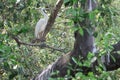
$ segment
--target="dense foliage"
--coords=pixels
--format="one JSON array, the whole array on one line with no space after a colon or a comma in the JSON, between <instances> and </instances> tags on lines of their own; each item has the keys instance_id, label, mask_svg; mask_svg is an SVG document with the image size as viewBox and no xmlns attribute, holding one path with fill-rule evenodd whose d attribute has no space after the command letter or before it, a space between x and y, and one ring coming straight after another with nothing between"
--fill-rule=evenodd
<instances>
[{"instance_id":1,"label":"dense foliage","mask_svg":"<svg viewBox=\"0 0 120 80\"><path fill-rule=\"evenodd\" d=\"M48 15L49 15L53 8L57 0L21 0L19 1L21 2L15 3L20 0L0 0L0 5L0 80L27 80L33 77L34 76L45 67L52 62L59 56L72 50L74 42L73 32L77 29L72 27L74 26L73 21L81 20L85 17L81 16L84 15L84 14L80 8L80 7L76 9L73 8L73 4L78 0L64 0L64 4L68 2L70 2L68 6L64 5L59 13L55 23L49 34L47 36L47 44L53 47L55 47L63 49L64 53L51 49L43 48L32 46L23 46L25 45L18 46L14 39L13 40L13 36L17 36L20 40L24 42L29 43L34 39L34 29L37 22L42 16L39 11L34 8L43 7L49 8L49 10L47 10ZM119 15L120 10L119 5L120 1L118 0L113 1L111 0L99 0L99 7L94 11L89 14L86 14L90 16L89 17L93 22L93 26L95 26L95 33L94 33L96 40L96 44L98 48L98 49L102 55L106 53L107 52L111 51L111 44L115 43L120 40L119 35L120 37L120 28L119 24L120 18L119 20L120 13ZM110 79L115 80L119 78L119 70L111 72L100 71L102 72L101 76L94 76L92 72L88 74L90 75L86 76L81 73L77 73L74 79L72 80L78 80L82 78L82 80L90 79L91 80L96 80L96 77L99 77L99 79ZM80 16L75 17L78 12L79 10L80 12ZM83 34L82 29L79 29L81 34ZM81 2L85 0L79 0ZM81 62L75 62L79 64ZM70 15L68 14L72 14L72 16ZM62 79L61 77L60 80Z\"/></svg>"}]
</instances>

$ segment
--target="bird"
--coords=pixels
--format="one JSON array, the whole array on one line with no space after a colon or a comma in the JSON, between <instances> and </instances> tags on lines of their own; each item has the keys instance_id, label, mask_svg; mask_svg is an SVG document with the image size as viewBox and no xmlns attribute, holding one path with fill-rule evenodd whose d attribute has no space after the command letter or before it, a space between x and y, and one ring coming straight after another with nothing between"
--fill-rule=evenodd
<instances>
[{"instance_id":1,"label":"bird","mask_svg":"<svg viewBox=\"0 0 120 80\"><path fill-rule=\"evenodd\" d=\"M35 35L36 39L41 39L43 37L44 31L46 27L46 25L48 21L48 16L45 12L45 8L41 8L40 10L41 14L45 17L43 18L41 18L37 23L35 27Z\"/></svg>"}]
</instances>

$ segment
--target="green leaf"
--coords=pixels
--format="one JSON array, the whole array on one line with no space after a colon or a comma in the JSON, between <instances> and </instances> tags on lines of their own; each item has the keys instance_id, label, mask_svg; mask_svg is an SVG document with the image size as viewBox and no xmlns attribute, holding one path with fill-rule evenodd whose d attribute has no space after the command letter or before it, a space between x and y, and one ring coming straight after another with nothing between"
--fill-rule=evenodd
<instances>
[{"instance_id":1,"label":"green leaf","mask_svg":"<svg viewBox=\"0 0 120 80\"><path fill-rule=\"evenodd\" d=\"M115 60L114 56L110 55L113 61L116 62L116 58Z\"/></svg>"},{"instance_id":2,"label":"green leaf","mask_svg":"<svg viewBox=\"0 0 120 80\"><path fill-rule=\"evenodd\" d=\"M89 14L89 18L90 20L94 20L95 19L95 15L94 12L90 12Z\"/></svg>"},{"instance_id":3,"label":"green leaf","mask_svg":"<svg viewBox=\"0 0 120 80\"><path fill-rule=\"evenodd\" d=\"M5 53L5 50L1 49L0 48L0 53Z\"/></svg>"},{"instance_id":4,"label":"green leaf","mask_svg":"<svg viewBox=\"0 0 120 80\"><path fill-rule=\"evenodd\" d=\"M79 31L80 35L84 36L82 35L84 35L84 32L82 28L80 26Z\"/></svg>"},{"instance_id":5,"label":"green leaf","mask_svg":"<svg viewBox=\"0 0 120 80\"><path fill-rule=\"evenodd\" d=\"M64 0L64 4L70 2L70 0Z\"/></svg>"},{"instance_id":6,"label":"green leaf","mask_svg":"<svg viewBox=\"0 0 120 80\"><path fill-rule=\"evenodd\" d=\"M72 59L77 65L78 63L76 59L72 57Z\"/></svg>"}]
</instances>

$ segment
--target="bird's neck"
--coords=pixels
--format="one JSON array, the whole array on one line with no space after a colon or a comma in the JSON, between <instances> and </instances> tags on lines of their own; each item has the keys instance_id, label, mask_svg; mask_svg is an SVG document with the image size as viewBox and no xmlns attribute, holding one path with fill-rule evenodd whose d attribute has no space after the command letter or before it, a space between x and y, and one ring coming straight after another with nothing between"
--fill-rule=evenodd
<instances>
[{"instance_id":1,"label":"bird's neck","mask_svg":"<svg viewBox=\"0 0 120 80\"><path fill-rule=\"evenodd\" d=\"M42 15L43 15L45 19L48 19L48 15L44 13L46 12L42 11Z\"/></svg>"}]
</instances>

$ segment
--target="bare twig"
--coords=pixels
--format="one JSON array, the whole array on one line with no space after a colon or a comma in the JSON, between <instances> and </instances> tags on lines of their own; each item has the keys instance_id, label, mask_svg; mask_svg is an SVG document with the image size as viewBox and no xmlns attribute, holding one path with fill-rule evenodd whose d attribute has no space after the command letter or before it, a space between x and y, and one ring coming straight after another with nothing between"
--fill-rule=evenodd
<instances>
[{"instance_id":1,"label":"bare twig","mask_svg":"<svg viewBox=\"0 0 120 80\"><path fill-rule=\"evenodd\" d=\"M38 46L44 48L42 47L51 49L56 50L62 52L66 53L65 52L64 49L63 49L52 47L44 43L45 42L38 44L26 43L21 41L16 37L14 35L13 39L17 42L18 46L23 45L34 46Z\"/></svg>"}]
</instances>

